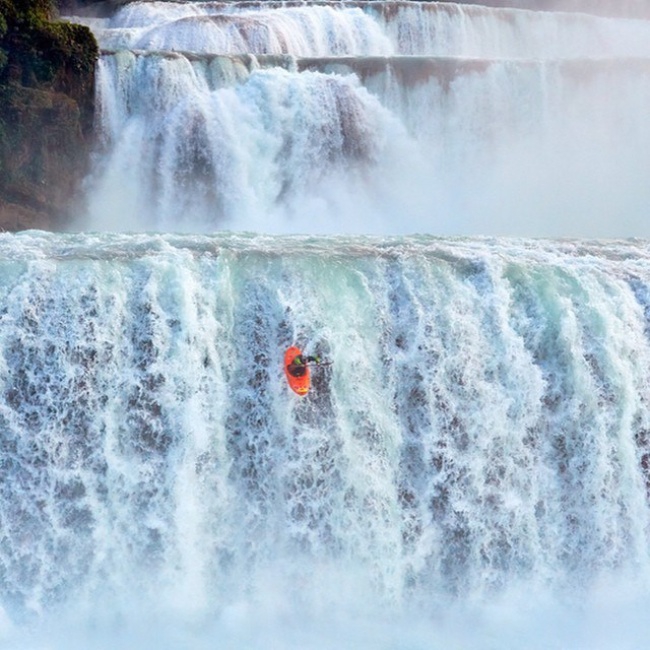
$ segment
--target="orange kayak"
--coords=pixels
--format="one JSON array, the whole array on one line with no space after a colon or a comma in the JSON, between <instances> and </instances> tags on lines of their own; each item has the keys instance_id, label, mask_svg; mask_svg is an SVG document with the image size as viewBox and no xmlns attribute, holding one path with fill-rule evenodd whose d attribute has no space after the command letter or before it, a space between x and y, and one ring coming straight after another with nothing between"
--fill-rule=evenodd
<instances>
[{"instance_id":1,"label":"orange kayak","mask_svg":"<svg viewBox=\"0 0 650 650\"><path fill-rule=\"evenodd\" d=\"M302 354L301 350L298 347L292 346L285 352L284 359L284 369L288 384L294 392L301 396L306 395L310 387L310 371L308 366L297 366L302 370L304 370L304 374L297 376L291 374L289 367L295 358L297 356Z\"/></svg>"}]
</instances>

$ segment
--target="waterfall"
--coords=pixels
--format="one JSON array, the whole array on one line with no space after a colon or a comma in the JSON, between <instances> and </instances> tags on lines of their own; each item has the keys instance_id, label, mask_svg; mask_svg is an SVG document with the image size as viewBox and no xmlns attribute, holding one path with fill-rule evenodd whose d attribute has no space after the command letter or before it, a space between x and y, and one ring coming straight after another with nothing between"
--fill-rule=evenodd
<instances>
[{"instance_id":1,"label":"waterfall","mask_svg":"<svg viewBox=\"0 0 650 650\"><path fill-rule=\"evenodd\" d=\"M637 650L647 640L650 596L650 251L648 243L650 132L645 115L650 98L649 21L436 2L377 2L133 2L104 18L72 16L92 28L102 47L97 73L97 147L74 232L0 234L0 646L11 650L196 649L304 650L567 649ZM302 399L287 388L283 352L292 344L329 362L312 370L312 388Z\"/></svg>"},{"instance_id":2,"label":"waterfall","mask_svg":"<svg viewBox=\"0 0 650 650\"><path fill-rule=\"evenodd\" d=\"M189 625L204 642L233 635L233 647L265 647L265 634L279 634L278 647L295 647L292 634L353 646L360 619L369 625L368 648L387 615L395 647L425 647L458 613L522 597L541 617L550 616L548 598L558 599L578 617L575 600L598 608L601 585L643 585L650 576L648 430L650 254L645 243L589 244L472 240L158 235L26 235L0 237L3 307L0 317L2 460L2 600L5 616L34 625L58 647L91 647L124 634L125 647L159 647L156 634L145 632L151 620L192 648ZM283 350L295 341L333 363L314 373L313 391L303 400L289 391L281 371ZM529 633L526 609L516 606L515 622ZM520 647L504 629L499 647ZM494 647L475 638L470 647ZM538 648L556 637L545 633ZM406 630L416 624L412 645Z\"/></svg>"},{"instance_id":3,"label":"waterfall","mask_svg":"<svg viewBox=\"0 0 650 650\"><path fill-rule=\"evenodd\" d=\"M646 236L650 132L644 116L650 97L650 25L647 21L430 2L277 3L139 2L126 5L109 18L84 20L95 30L103 51L96 84L101 150L88 185L87 211L79 225L93 229L208 232L219 230L364 234L434 232L441 235L502 234L546 236Z\"/></svg>"}]
</instances>

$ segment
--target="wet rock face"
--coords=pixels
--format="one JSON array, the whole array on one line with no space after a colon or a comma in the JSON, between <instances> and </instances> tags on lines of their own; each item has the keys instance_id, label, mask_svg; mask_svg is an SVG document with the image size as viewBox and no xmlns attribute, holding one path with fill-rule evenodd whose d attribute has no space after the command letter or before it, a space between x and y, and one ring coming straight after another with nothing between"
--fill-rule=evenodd
<instances>
[{"instance_id":1,"label":"wet rock face","mask_svg":"<svg viewBox=\"0 0 650 650\"><path fill-rule=\"evenodd\" d=\"M28 228L56 229L64 226L70 215L79 184L86 171L92 135L95 62L98 55L97 45L90 31L82 26L54 20L56 9L48 0L11 1L0 0L0 229L13 231Z\"/></svg>"}]
</instances>

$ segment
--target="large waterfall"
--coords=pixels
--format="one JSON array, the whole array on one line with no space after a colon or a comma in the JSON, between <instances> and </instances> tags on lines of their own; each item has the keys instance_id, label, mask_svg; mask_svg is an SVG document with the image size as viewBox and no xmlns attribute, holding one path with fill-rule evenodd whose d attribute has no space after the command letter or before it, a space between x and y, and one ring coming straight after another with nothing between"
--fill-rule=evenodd
<instances>
[{"instance_id":1,"label":"large waterfall","mask_svg":"<svg viewBox=\"0 0 650 650\"><path fill-rule=\"evenodd\" d=\"M0 573L8 639L34 628L41 648L417 648L633 648L632 640L648 632L647 610L650 575L650 410L650 251L644 243L603 244L398 238L201 235L26 235L0 238L2 307L0 326L2 460ZM315 373L313 391L302 400L288 390L282 370L283 349L295 342L333 362Z\"/></svg>"},{"instance_id":2,"label":"large waterfall","mask_svg":"<svg viewBox=\"0 0 650 650\"><path fill-rule=\"evenodd\" d=\"M103 151L91 181L90 218L84 216L83 226L111 230L178 230L204 232L220 229L291 233L405 234L429 231L439 235L648 236L650 229L646 205L650 204L650 127L645 115L650 101L650 22L439 3L362 2L302 3L141 2L127 5L111 18L89 20L104 51L99 67L98 104Z\"/></svg>"},{"instance_id":3,"label":"large waterfall","mask_svg":"<svg viewBox=\"0 0 650 650\"><path fill-rule=\"evenodd\" d=\"M0 648L14 650L306 650L638 650L650 636L650 254L650 121L650 22L431 2L188 2L128 3L108 18L72 17L93 27L103 49L97 76L98 146L75 232L0 234ZM313 390L301 399L288 390L282 366L284 350L294 343L332 363L313 370Z\"/></svg>"}]
</instances>

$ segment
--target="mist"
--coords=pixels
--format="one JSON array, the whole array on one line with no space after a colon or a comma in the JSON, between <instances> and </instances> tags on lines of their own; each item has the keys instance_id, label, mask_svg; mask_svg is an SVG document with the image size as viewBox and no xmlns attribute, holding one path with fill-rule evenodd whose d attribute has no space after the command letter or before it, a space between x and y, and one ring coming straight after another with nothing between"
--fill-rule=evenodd
<instances>
[{"instance_id":1,"label":"mist","mask_svg":"<svg viewBox=\"0 0 650 650\"><path fill-rule=\"evenodd\" d=\"M580 14L433 3L401 5L389 11L378 5L301 7L272 6L196 10L193 5L128 5L112 19L87 19L105 49L98 73L97 90L99 149L93 171L86 184L86 211L79 217L77 228L206 232L224 229L275 233L492 235L613 238L649 236L650 127L644 117L650 98L650 22Z\"/></svg>"}]
</instances>

